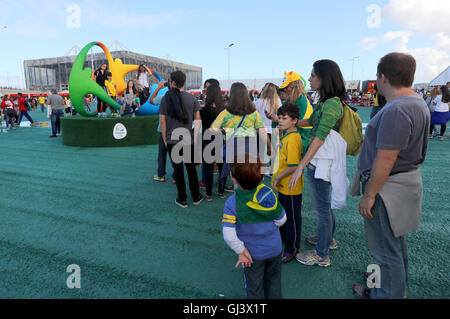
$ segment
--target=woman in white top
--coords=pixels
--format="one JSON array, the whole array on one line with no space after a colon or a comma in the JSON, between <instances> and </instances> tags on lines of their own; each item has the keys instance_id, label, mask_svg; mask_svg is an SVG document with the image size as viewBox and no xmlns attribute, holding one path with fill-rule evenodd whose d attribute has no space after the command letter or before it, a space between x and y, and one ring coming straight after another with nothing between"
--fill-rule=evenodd
<instances>
[{"instance_id":1,"label":"woman in white top","mask_svg":"<svg viewBox=\"0 0 450 319\"><path fill-rule=\"evenodd\" d=\"M433 131L435 125L441 125L441 129L440 134L437 138L442 142L446 129L446 125L450 118L449 106L450 98L450 94L449 89L445 86L441 86L440 90L440 94L433 100L432 104L435 105L435 108L431 118L431 124L432 128L429 131Z\"/></svg>"},{"instance_id":2,"label":"woman in white top","mask_svg":"<svg viewBox=\"0 0 450 319\"><path fill-rule=\"evenodd\" d=\"M148 76L150 74L150 70L144 65L140 65L138 69L138 73L136 79L136 85L139 91L139 96L141 105L145 104L149 98L150 94Z\"/></svg>"},{"instance_id":3,"label":"woman in white top","mask_svg":"<svg viewBox=\"0 0 450 319\"><path fill-rule=\"evenodd\" d=\"M270 138L272 132L273 124L272 120L267 117L265 113L273 114L277 114L278 109L280 108L282 104L277 92L277 86L272 83L267 83L263 89L261 94L261 98L255 101L255 106L258 112L265 124L265 129Z\"/></svg>"}]
</instances>

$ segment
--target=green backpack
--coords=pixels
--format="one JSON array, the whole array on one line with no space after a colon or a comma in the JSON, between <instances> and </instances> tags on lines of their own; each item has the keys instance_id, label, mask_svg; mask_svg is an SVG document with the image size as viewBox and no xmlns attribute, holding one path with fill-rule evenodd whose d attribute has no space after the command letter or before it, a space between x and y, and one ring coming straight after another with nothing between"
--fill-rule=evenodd
<instances>
[{"instance_id":1,"label":"green backpack","mask_svg":"<svg viewBox=\"0 0 450 319\"><path fill-rule=\"evenodd\" d=\"M359 115L348 105L345 102L341 101L343 107L344 113L340 120L340 127L339 132L347 144L347 155L358 156L361 150L364 139L362 128L362 121Z\"/></svg>"}]
</instances>

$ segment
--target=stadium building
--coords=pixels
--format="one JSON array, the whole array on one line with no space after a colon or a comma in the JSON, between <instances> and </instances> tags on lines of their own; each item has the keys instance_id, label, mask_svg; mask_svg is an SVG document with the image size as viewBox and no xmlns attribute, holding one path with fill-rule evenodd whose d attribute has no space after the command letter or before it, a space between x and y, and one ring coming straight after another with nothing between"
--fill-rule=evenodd
<instances>
[{"instance_id":1,"label":"stadium building","mask_svg":"<svg viewBox=\"0 0 450 319\"><path fill-rule=\"evenodd\" d=\"M28 60L24 61L24 69L26 85L28 90L47 91L54 88L60 91L68 90L68 86L71 69L76 56L64 56L62 57ZM168 60L162 59L128 51L111 51L113 59L120 58L124 64L130 64L137 65L144 64L158 73L165 79L168 79L170 73L176 70L182 71L186 74L187 78L185 90L197 89L202 86L202 68ZM85 63L85 67L89 67L95 70L107 61L105 54L103 53L88 54ZM126 77L126 81L136 79L137 72L131 72ZM153 84L157 82L156 78L150 76L149 79Z\"/></svg>"}]
</instances>

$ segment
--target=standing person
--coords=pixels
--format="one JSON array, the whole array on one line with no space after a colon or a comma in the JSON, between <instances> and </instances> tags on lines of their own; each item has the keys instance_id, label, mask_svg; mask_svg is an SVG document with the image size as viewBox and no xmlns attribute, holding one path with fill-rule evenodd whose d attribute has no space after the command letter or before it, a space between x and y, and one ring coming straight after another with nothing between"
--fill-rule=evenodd
<instances>
[{"instance_id":1,"label":"standing person","mask_svg":"<svg viewBox=\"0 0 450 319\"><path fill-rule=\"evenodd\" d=\"M224 110L224 103L220 87L215 84L208 86L205 95L205 105L200 111L201 118L202 122L202 126L204 134L210 128L212 124L220 113ZM209 163L205 161L205 158L203 158L203 178L205 179L206 193L205 197L207 201L212 201L212 191L214 179L214 163ZM215 139L208 139L210 140L203 139L202 147L203 151ZM224 164L218 163L218 169L221 173ZM216 154L212 154L213 157Z\"/></svg>"},{"instance_id":2,"label":"standing person","mask_svg":"<svg viewBox=\"0 0 450 319\"><path fill-rule=\"evenodd\" d=\"M278 155L278 165L274 165L279 169L273 174L272 183L274 187L279 193L279 201L282 205L286 213L287 221L284 227L284 240L285 246L282 259L282 263L288 263L293 259L300 248L302 219L301 214L303 185L304 187L303 176L292 191L289 188L289 182L292 175L301 161L302 147L302 141L301 136L297 129L297 125L299 118L299 110L297 105L292 103L286 103L278 110L279 128L285 132L280 142L280 149Z\"/></svg>"},{"instance_id":3,"label":"standing person","mask_svg":"<svg viewBox=\"0 0 450 319\"><path fill-rule=\"evenodd\" d=\"M21 121L24 115L31 123L32 126L34 123L33 119L31 117L28 113L28 109L26 106L26 102L24 98L23 97L22 93L18 93L19 98L18 100L20 115L19 114L18 125L20 126Z\"/></svg>"},{"instance_id":4,"label":"standing person","mask_svg":"<svg viewBox=\"0 0 450 319\"><path fill-rule=\"evenodd\" d=\"M304 81L301 76L297 73L293 72L288 72L290 73L285 73L286 77L286 81L280 86L280 89L286 89L286 94L287 92L289 102L297 104L300 114L300 120L309 119L312 113L313 113L313 109L307 97ZM302 137L303 147L303 155L305 154L307 149L311 127L300 127L299 131Z\"/></svg>"},{"instance_id":5,"label":"standing person","mask_svg":"<svg viewBox=\"0 0 450 319\"><path fill-rule=\"evenodd\" d=\"M106 63L104 63L93 74L93 80L102 87L107 93L106 89L105 82L107 79L108 67ZM97 107L98 117L106 117L106 112L107 104L102 100L98 97L97 98Z\"/></svg>"},{"instance_id":6,"label":"standing person","mask_svg":"<svg viewBox=\"0 0 450 319\"><path fill-rule=\"evenodd\" d=\"M90 111L90 99L89 95L88 95L84 97L83 100L83 105L85 109L86 110Z\"/></svg>"},{"instance_id":7,"label":"standing person","mask_svg":"<svg viewBox=\"0 0 450 319\"><path fill-rule=\"evenodd\" d=\"M189 182L189 186L194 205L199 205L204 199L199 191L198 178L195 167L194 154L194 136L193 125L195 120L196 132L198 132L200 119L200 107L198 101L190 94L183 90L186 80L186 74L180 71L171 72L170 79L170 89L163 98L160 106L161 130L164 141L171 159L176 178L176 184L179 196L175 199L175 203L182 208L187 208L187 199L183 163L187 170ZM174 148L177 143L182 143L184 149L190 148L191 152L189 159L187 154L171 154ZM190 132L190 141L183 141L176 134L172 134L178 127ZM174 161L177 155L183 156L181 164Z\"/></svg>"},{"instance_id":8,"label":"standing person","mask_svg":"<svg viewBox=\"0 0 450 319\"><path fill-rule=\"evenodd\" d=\"M71 101L70 99L66 97L65 100L65 110L66 116L71 116L72 112L72 108Z\"/></svg>"},{"instance_id":9,"label":"standing person","mask_svg":"<svg viewBox=\"0 0 450 319\"><path fill-rule=\"evenodd\" d=\"M219 187L216 193L220 198L225 198L224 192L225 186L230 170L229 165L234 159L234 155L239 154L243 154L246 152L257 154L257 132L261 137L266 145L268 138L264 127L265 125L255 106L251 101L246 86L242 83L237 82L232 84L230 91L230 100L227 105L225 110L221 112L210 127L215 130L225 130L226 136L225 148L226 148L225 164L221 172Z\"/></svg>"},{"instance_id":10,"label":"standing person","mask_svg":"<svg viewBox=\"0 0 450 319\"><path fill-rule=\"evenodd\" d=\"M433 102L438 95L439 95L440 91L439 87L434 87L432 91L431 92L427 94L426 103L430 111L430 118L435 110L436 106ZM430 125L430 132L429 139L439 136L439 132L436 129L434 125Z\"/></svg>"},{"instance_id":11,"label":"standing person","mask_svg":"<svg viewBox=\"0 0 450 319\"><path fill-rule=\"evenodd\" d=\"M4 95L2 98L1 108L5 118L6 124L6 129L8 130L12 129L15 130L14 123L14 116L16 116L16 115L13 102L10 100L9 95Z\"/></svg>"},{"instance_id":12,"label":"standing person","mask_svg":"<svg viewBox=\"0 0 450 319\"><path fill-rule=\"evenodd\" d=\"M39 104L41 108L41 112L43 113L44 112L45 104L45 97L41 94L38 99Z\"/></svg>"},{"instance_id":13,"label":"standing person","mask_svg":"<svg viewBox=\"0 0 450 319\"><path fill-rule=\"evenodd\" d=\"M422 209L423 188L420 167L426 156L430 123L430 115L425 101L413 92L412 86L416 69L416 60L410 55L399 53L390 53L381 59L377 68L377 84L381 94L385 96L388 103L382 111L367 125L365 138L358 162L358 174L362 184L363 196L359 203L358 210L364 219L366 242L374 263L380 267L380 287L369 290L359 283L352 286L355 297L377 299L402 299L406 297L406 286L408 278L408 259L406 235L418 228ZM355 191L351 195L359 195L359 181L355 179Z\"/></svg>"},{"instance_id":14,"label":"standing person","mask_svg":"<svg viewBox=\"0 0 450 319\"><path fill-rule=\"evenodd\" d=\"M386 98L382 95L380 93L376 84L374 87L375 91L374 104L374 105L371 112L370 119L371 119L376 116L376 115L386 104L387 103Z\"/></svg>"},{"instance_id":15,"label":"standing person","mask_svg":"<svg viewBox=\"0 0 450 319\"><path fill-rule=\"evenodd\" d=\"M143 64L139 66L137 75L136 80L136 86L139 92L140 104L145 104L149 98L150 94L148 77L150 73L149 69L144 65Z\"/></svg>"},{"instance_id":16,"label":"standing person","mask_svg":"<svg viewBox=\"0 0 450 319\"><path fill-rule=\"evenodd\" d=\"M445 133L447 127L446 126L447 122L450 121L449 103L450 101L450 92L447 86L440 86L440 94L436 96L432 103L435 107L434 111L432 115L431 120L432 127L430 130L431 133L434 129L434 125L441 125L440 135L436 137L439 141L443 141L443 137Z\"/></svg>"},{"instance_id":17,"label":"standing person","mask_svg":"<svg viewBox=\"0 0 450 319\"><path fill-rule=\"evenodd\" d=\"M312 125L307 151L290 180L290 190L294 188L301 179L305 167L307 167L307 176L311 189L312 204L317 220L317 235L306 237L307 241L316 248L296 255L297 261L308 266L316 265L327 267L331 265L329 250L337 248L337 242L334 238L336 226L332 203L330 199L332 185L331 181L321 176L323 172L318 167L320 160L319 154L325 152L328 158L342 159L344 163L339 163L338 167L345 167L346 143L338 132L340 128L340 120L344 114L342 102L345 98L346 91L345 84L340 68L333 60L319 60L314 63L310 79L311 90L319 92L320 100L313 113L309 119L300 120L298 126L303 127ZM336 175L340 185L332 187L345 189L348 185L346 180L341 181ZM341 173L328 167L325 175L337 174Z\"/></svg>"},{"instance_id":18,"label":"standing person","mask_svg":"<svg viewBox=\"0 0 450 319\"><path fill-rule=\"evenodd\" d=\"M166 173L166 161L168 153L167 147L164 141L161 130L161 117L159 117L159 124L157 130L159 133L160 139L159 137L158 158L158 164L157 175L154 175L153 180L159 182L167 182L165 177ZM166 86L167 82L163 81L159 82L157 87L150 98L149 102L154 105L160 105L164 96L164 95L157 96L160 91ZM176 184L175 176L175 172L173 172L172 177L172 184Z\"/></svg>"},{"instance_id":19,"label":"standing person","mask_svg":"<svg viewBox=\"0 0 450 319\"><path fill-rule=\"evenodd\" d=\"M272 130L276 124L266 115L267 113L272 114L277 114L278 109L280 108L282 104L277 92L279 88L275 84L271 83L267 83L262 91L261 98L255 102L255 106L258 112L265 124L264 127L268 135L268 144L271 140Z\"/></svg>"},{"instance_id":20,"label":"standing person","mask_svg":"<svg viewBox=\"0 0 450 319\"><path fill-rule=\"evenodd\" d=\"M138 104L136 100L137 98L137 93L138 95L137 89L132 80L131 80L127 82L127 87L124 92L125 102L124 111L125 112L120 115L123 116L130 114L134 117L135 117L135 113L138 108Z\"/></svg>"},{"instance_id":21,"label":"standing person","mask_svg":"<svg viewBox=\"0 0 450 319\"><path fill-rule=\"evenodd\" d=\"M117 87L115 83L112 79L112 74L111 72L107 72L107 80L105 81L105 85L107 89L108 96L112 98L115 102L117 99ZM116 110L111 107L110 106L111 111L111 115L116 118L119 114L118 115L119 110L116 111Z\"/></svg>"},{"instance_id":22,"label":"standing person","mask_svg":"<svg viewBox=\"0 0 450 319\"><path fill-rule=\"evenodd\" d=\"M286 222L286 216L272 189L261 183L264 176L261 172L264 164L256 157L245 152L245 162L237 164L237 158L231 166L233 182L238 186L235 193L226 201L222 223L223 235L225 241L234 252L239 255L238 261L235 267L237 268L242 264L244 275L244 285L248 299L282 299L281 279L282 265L281 259L282 245L280 233L278 228Z\"/></svg>"},{"instance_id":23,"label":"standing person","mask_svg":"<svg viewBox=\"0 0 450 319\"><path fill-rule=\"evenodd\" d=\"M61 135L61 122L60 118L63 117L64 100L61 96L57 94L57 90L56 89L52 89L51 93L52 93L48 98L47 103L50 108L51 106L51 118L52 134L49 138L54 138Z\"/></svg>"}]
</instances>

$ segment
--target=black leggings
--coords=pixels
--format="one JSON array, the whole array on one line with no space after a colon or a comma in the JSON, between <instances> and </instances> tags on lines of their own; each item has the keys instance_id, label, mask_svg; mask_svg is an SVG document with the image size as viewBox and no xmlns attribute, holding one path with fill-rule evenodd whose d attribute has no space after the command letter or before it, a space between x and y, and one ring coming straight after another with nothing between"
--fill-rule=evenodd
<instances>
[{"instance_id":1,"label":"black leggings","mask_svg":"<svg viewBox=\"0 0 450 319\"><path fill-rule=\"evenodd\" d=\"M441 127L440 136L444 136L444 135L446 131L446 127L447 129L446 125L441 125ZM431 125L430 130L430 135L432 135L434 131L435 127L435 125Z\"/></svg>"}]
</instances>

